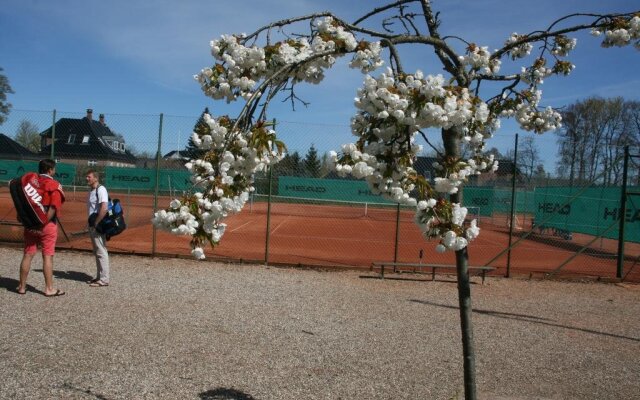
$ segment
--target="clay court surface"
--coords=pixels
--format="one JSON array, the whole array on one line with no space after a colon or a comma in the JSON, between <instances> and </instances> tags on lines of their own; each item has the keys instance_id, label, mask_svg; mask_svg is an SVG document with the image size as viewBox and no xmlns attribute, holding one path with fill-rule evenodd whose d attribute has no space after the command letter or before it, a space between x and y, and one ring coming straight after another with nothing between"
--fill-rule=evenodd
<instances>
[{"instance_id":1,"label":"clay court surface","mask_svg":"<svg viewBox=\"0 0 640 400\"><path fill-rule=\"evenodd\" d=\"M267 222L269 223L268 259L269 263L296 264L332 267L368 268L373 261L393 261L415 263L455 264L453 252L439 254L434 251L435 242L425 241L413 222L413 211L402 211L399 226L397 255L394 245L396 237L396 208L381 208L358 206L275 203L271 205L271 218L267 221L267 202L247 203L242 213L227 218L227 230L220 245L213 250L205 248L209 259L265 262ZM510 274L544 276L550 272L558 276L613 279L616 275L617 240L599 239L583 249L594 237L575 233L571 241L546 234L534 233L513 248L510 255ZM154 197L111 192L111 198L120 198L123 203L128 227L126 231L109 242L110 251L150 255L153 250L153 231L150 222L154 208ZM487 264L497 269L492 274L505 276L506 272L509 232L504 218L480 217L481 236L469 246L470 264L479 266ZM60 233L57 247L76 249L90 249L90 244L86 232L86 191L82 189L76 193L68 191L61 219L69 241ZM15 213L7 188L1 188L0 196L0 241L21 242L22 227L15 225ZM189 256L189 238L176 236L157 230L155 254ZM625 243L624 281L640 282L640 244ZM170 202L170 197L158 198L158 207L163 208ZM523 230L514 230L513 244L527 231Z\"/></svg>"}]
</instances>

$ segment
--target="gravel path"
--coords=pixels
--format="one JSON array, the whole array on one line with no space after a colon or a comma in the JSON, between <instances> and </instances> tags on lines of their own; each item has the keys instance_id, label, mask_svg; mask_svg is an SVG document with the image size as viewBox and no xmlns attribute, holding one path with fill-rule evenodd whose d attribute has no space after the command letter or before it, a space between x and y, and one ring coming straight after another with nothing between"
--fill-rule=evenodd
<instances>
[{"instance_id":1,"label":"gravel path","mask_svg":"<svg viewBox=\"0 0 640 400\"><path fill-rule=\"evenodd\" d=\"M368 271L327 272L112 255L112 285L93 289L84 283L95 270L92 256L86 253L61 252L55 256L56 286L68 291L64 297L46 298L39 292L43 287L40 256L36 257L29 280L30 290L24 297L15 293L21 251L14 248L0 248L0 399L463 399L462 364L456 285L449 276L432 283L405 279L425 276L403 274L401 279L371 279ZM484 286L473 277L474 330L477 353L477 382L479 399L640 399L640 285L513 280L489 278Z\"/></svg>"}]
</instances>

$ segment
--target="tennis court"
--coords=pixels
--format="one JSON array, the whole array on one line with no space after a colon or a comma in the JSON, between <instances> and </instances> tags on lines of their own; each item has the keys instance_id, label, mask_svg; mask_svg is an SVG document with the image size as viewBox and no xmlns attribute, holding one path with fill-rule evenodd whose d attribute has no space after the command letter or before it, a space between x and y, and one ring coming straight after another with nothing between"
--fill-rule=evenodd
<instances>
[{"instance_id":1,"label":"tennis court","mask_svg":"<svg viewBox=\"0 0 640 400\"><path fill-rule=\"evenodd\" d=\"M413 211L404 209L397 213L396 207L376 207L365 204L351 205L335 204L304 204L288 202L272 202L269 211L269 203L262 202L249 202L242 212L227 219L227 230L220 245L213 250L206 248L207 258L219 260L261 262L329 267L368 268L373 261L393 261L415 263L455 264L454 252L441 254L434 251L436 242L425 240L413 222ZM543 276L551 272L561 275L576 277L615 278L617 241L609 239L600 239L583 249L594 238L583 234L574 234L571 241L536 232L516 244L510 255L510 274ZM156 231L155 248L153 229L150 220L153 214L154 200L152 196L112 192L112 197L120 197L125 208L128 229L109 242L109 249L116 252L170 256L189 256L189 237L178 237L163 231ZM496 266L495 275L506 275L508 253L504 250L509 246L509 230L503 220L480 217L481 236L469 246L470 264ZM61 219L69 240L60 234L58 248L89 249L90 244L86 234L86 206L84 202L85 191L68 191ZM21 242L22 228L15 223L15 213L8 193L4 187L0 193L1 216L0 240L7 242ZM625 243L624 281L640 282L639 245L635 243ZM511 239L513 244L528 231L515 230ZM162 208L170 201L169 197L160 197L157 206Z\"/></svg>"}]
</instances>

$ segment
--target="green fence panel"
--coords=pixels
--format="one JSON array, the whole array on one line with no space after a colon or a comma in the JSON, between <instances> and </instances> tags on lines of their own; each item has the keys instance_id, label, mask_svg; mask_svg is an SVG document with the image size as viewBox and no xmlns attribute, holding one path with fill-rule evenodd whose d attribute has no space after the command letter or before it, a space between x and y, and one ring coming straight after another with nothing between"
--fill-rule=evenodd
<instances>
[{"instance_id":1,"label":"green fence panel","mask_svg":"<svg viewBox=\"0 0 640 400\"><path fill-rule=\"evenodd\" d=\"M550 188L536 188L535 193L535 200L536 206L535 219L538 226L545 221L543 226L613 239L618 239L618 225L621 214L620 206L621 188L589 188L585 190L568 204L566 204L575 194L582 190L578 188L552 187ZM628 200L625 216L626 225L624 241L640 242L640 209ZM637 191L637 188L629 188L629 191Z\"/></svg>"},{"instance_id":2,"label":"green fence panel","mask_svg":"<svg viewBox=\"0 0 640 400\"><path fill-rule=\"evenodd\" d=\"M463 202L466 207L479 207L479 214L483 216L491 216L495 213L509 214L511 211L511 198L512 194L510 189L498 189L491 187L480 187L468 186L464 188ZM520 189L516 189L516 202L515 213L533 213L535 210L533 198L533 192Z\"/></svg>"},{"instance_id":3,"label":"green fence panel","mask_svg":"<svg viewBox=\"0 0 640 400\"><path fill-rule=\"evenodd\" d=\"M484 216L492 216L494 208L494 188L490 187L478 187L468 186L463 189L463 204L468 207L477 207L479 210L479 215Z\"/></svg>"},{"instance_id":4,"label":"green fence panel","mask_svg":"<svg viewBox=\"0 0 640 400\"><path fill-rule=\"evenodd\" d=\"M117 189L149 190L155 188L156 175L156 171L152 169L113 167L105 167L105 185L110 188ZM162 169L160 172L160 179L159 186L160 190L183 191L190 189L191 185L190 179L191 175L188 171Z\"/></svg>"},{"instance_id":5,"label":"green fence panel","mask_svg":"<svg viewBox=\"0 0 640 400\"><path fill-rule=\"evenodd\" d=\"M185 191L190 190L192 185L191 180L191 175L188 171L174 170L160 170L160 190L181 191Z\"/></svg>"},{"instance_id":6,"label":"green fence panel","mask_svg":"<svg viewBox=\"0 0 640 400\"><path fill-rule=\"evenodd\" d=\"M281 176L278 179L278 196L316 199L346 201L366 203L380 203L393 204L393 202L385 199L380 195L376 195L371 192L367 183L361 180L346 180L324 179Z\"/></svg>"},{"instance_id":7,"label":"green fence panel","mask_svg":"<svg viewBox=\"0 0 640 400\"><path fill-rule=\"evenodd\" d=\"M20 176L27 172L37 172L39 162L35 161L26 161L0 160L0 181L7 181ZM76 172L76 167L72 164L56 163L56 173L54 178L64 185L71 185L73 184Z\"/></svg>"}]
</instances>

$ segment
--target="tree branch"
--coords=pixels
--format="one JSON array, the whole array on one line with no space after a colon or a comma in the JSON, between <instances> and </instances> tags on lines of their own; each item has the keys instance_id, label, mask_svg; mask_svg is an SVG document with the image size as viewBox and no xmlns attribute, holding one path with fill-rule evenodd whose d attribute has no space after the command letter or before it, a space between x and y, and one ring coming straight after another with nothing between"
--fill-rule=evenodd
<instances>
[{"instance_id":1,"label":"tree branch","mask_svg":"<svg viewBox=\"0 0 640 400\"><path fill-rule=\"evenodd\" d=\"M548 38L568 33L575 32L592 28L598 28L605 27L608 22L601 22L602 20L606 20L618 17L628 17L632 16L640 11L637 11L629 13L607 15L589 14L574 14L559 19L550 25L552 27L562 21L571 17L583 16L594 17L598 17L593 23L578 25L553 31L536 31L525 36L521 39L507 45L493 53L490 58L493 59L498 59L500 58L509 51L523 44L544 40Z\"/></svg>"},{"instance_id":2,"label":"tree branch","mask_svg":"<svg viewBox=\"0 0 640 400\"><path fill-rule=\"evenodd\" d=\"M400 0L393 3L380 7L374 9L370 12L359 18L351 24L353 25L357 25L367 19L373 16L382 12L401 5L411 3L417 2L420 0Z\"/></svg>"},{"instance_id":3,"label":"tree branch","mask_svg":"<svg viewBox=\"0 0 640 400\"><path fill-rule=\"evenodd\" d=\"M458 59L458 55L449 47L445 41L440 38L438 30L439 24L437 17L438 16L433 14L429 0L421 0L421 4L425 17L425 18L431 37L439 42L439 46L433 46L436 54L443 64L445 68L456 80L460 86L465 87L468 85L468 78Z\"/></svg>"}]
</instances>

